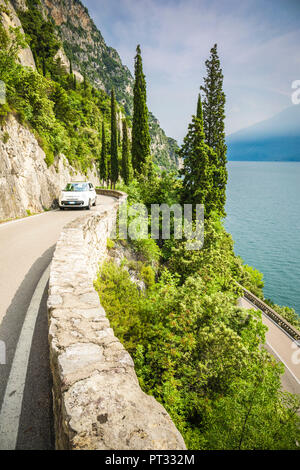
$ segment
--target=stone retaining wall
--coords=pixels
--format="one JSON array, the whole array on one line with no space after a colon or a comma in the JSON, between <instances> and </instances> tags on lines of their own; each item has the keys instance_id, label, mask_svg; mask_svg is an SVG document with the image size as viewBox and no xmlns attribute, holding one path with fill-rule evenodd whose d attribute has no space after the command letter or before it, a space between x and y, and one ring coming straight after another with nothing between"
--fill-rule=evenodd
<instances>
[{"instance_id":1,"label":"stone retaining wall","mask_svg":"<svg viewBox=\"0 0 300 470\"><path fill-rule=\"evenodd\" d=\"M116 215L118 202L113 210L103 213L93 212L67 225L60 236L51 266L48 303L50 358L53 381L53 391L56 445L57 449L137 450L144 449L186 449L183 439L165 410L154 398L147 395L141 390L136 376L132 359L114 334L93 285L99 263L105 259L107 238L112 228ZM119 193L118 197L124 201L124 196Z\"/></svg>"}]
</instances>

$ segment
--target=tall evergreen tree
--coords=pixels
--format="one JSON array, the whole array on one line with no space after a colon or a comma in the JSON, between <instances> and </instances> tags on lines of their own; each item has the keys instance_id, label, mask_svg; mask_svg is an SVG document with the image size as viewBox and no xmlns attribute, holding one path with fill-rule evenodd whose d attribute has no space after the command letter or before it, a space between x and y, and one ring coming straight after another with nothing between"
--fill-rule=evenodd
<instances>
[{"instance_id":1,"label":"tall evergreen tree","mask_svg":"<svg viewBox=\"0 0 300 470\"><path fill-rule=\"evenodd\" d=\"M215 44L210 52L210 57L206 62L207 75L204 79L204 86L200 86L204 95L203 108L205 140L207 145L214 151L213 155L216 155L216 161L212 160L212 165L216 165L213 177L213 184L218 212L223 216L225 215L226 187L228 176L226 165L227 163L226 153L227 149L225 141L225 128L224 124L225 116L225 103L226 99L223 90L223 75L217 50L217 44Z\"/></svg>"},{"instance_id":2,"label":"tall evergreen tree","mask_svg":"<svg viewBox=\"0 0 300 470\"><path fill-rule=\"evenodd\" d=\"M116 107L115 94L114 89L112 89L111 94L111 166L110 177L112 186L115 188L115 183L117 182L119 174L118 161L118 153L117 130Z\"/></svg>"},{"instance_id":3,"label":"tall evergreen tree","mask_svg":"<svg viewBox=\"0 0 300 470\"><path fill-rule=\"evenodd\" d=\"M120 133L118 129L117 137L118 145L119 148L122 144L121 131Z\"/></svg>"},{"instance_id":4,"label":"tall evergreen tree","mask_svg":"<svg viewBox=\"0 0 300 470\"><path fill-rule=\"evenodd\" d=\"M108 179L107 157L106 140L105 132L104 121L102 121L102 144L100 161L99 168L100 174L100 178L103 183L107 181Z\"/></svg>"},{"instance_id":5,"label":"tall evergreen tree","mask_svg":"<svg viewBox=\"0 0 300 470\"><path fill-rule=\"evenodd\" d=\"M129 183L130 175L130 163L131 165L129 147L128 132L126 119L124 119L122 125L123 134L122 145L122 160L121 175L126 185Z\"/></svg>"},{"instance_id":6,"label":"tall evergreen tree","mask_svg":"<svg viewBox=\"0 0 300 470\"><path fill-rule=\"evenodd\" d=\"M196 116L192 116L192 121L188 127L188 131L183 144L179 152L179 156L184 159L184 167L180 174L183 176L182 191L182 203L204 204L205 211L205 215L208 216L214 208L214 203L212 189L212 168L210 158L213 157L213 152L205 142L205 135L203 127L203 117L201 99L200 94L198 99Z\"/></svg>"},{"instance_id":7,"label":"tall evergreen tree","mask_svg":"<svg viewBox=\"0 0 300 470\"><path fill-rule=\"evenodd\" d=\"M136 50L135 63L135 74L133 112L132 143L132 164L135 175L148 174L151 162L150 147L150 136L148 120L148 111L146 103L146 86L145 77L143 71L141 52L140 46L138 45Z\"/></svg>"}]
</instances>

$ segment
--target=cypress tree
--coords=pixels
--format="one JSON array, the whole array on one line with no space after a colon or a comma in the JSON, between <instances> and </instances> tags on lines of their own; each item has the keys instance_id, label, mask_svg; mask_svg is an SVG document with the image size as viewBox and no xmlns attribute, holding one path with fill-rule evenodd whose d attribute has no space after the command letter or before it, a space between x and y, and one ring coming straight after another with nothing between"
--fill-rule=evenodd
<instances>
[{"instance_id":1,"label":"cypress tree","mask_svg":"<svg viewBox=\"0 0 300 470\"><path fill-rule=\"evenodd\" d=\"M215 166L213 177L213 186L217 205L217 209L221 216L225 216L226 187L228 176L226 165L227 163L226 153L227 149L225 141L225 127L224 123L225 117L225 103L226 99L223 90L223 75L217 50L217 44L215 44L210 52L210 57L206 62L207 75L204 79L204 86L201 86L201 90L204 92L203 109L205 140L207 145L213 150L211 163Z\"/></svg>"},{"instance_id":2,"label":"cypress tree","mask_svg":"<svg viewBox=\"0 0 300 470\"><path fill-rule=\"evenodd\" d=\"M179 156L184 159L184 167L180 174L183 176L182 195L182 203L204 204L205 214L207 217L214 208L214 201L212 195L212 169L210 161L212 151L205 142L205 135L203 127L203 117L201 99L200 94L198 99L196 116L192 116L192 122L189 124L188 131L183 144L179 152Z\"/></svg>"},{"instance_id":3,"label":"cypress tree","mask_svg":"<svg viewBox=\"0 0 300 470\"><path fill-rule=\"evenodd\" d=\"M103 184L107 181L108 177L107 159L106 142L105 132L104 121L102 123L102 144L100 162L99 168L100 174L100 179L102 180Z\"/></svg>"},{"instance_id":4,"label":"cypress tree","mask_svg":"<svg viewBox=\"0 0 300 470\"><path fill-rule=\"evenodd\" d=\"M46 74L47 70L45 57L43 54L42 59L42 68L43 76L46 77Z\"/></svg>"},{"instance_id":5,"label":"cypress tree","mask_svg":"<svg viewBox=\"0 0 300 470\"><path fill-rule=\"evenodd\" d=\"M143 70L141 52L140 46L138 45L136 50L135 63L135 76L133 104L133 116L132 139L132 166L136 175L142 175L140 174L148 175L151 160L150 151L150 135L148 121L148 111L146 103L146 84L145 77Z\"/></svg>"},{"instance_id":6,"label":"cypress tree","mask_svg":"<svg viewBox=\"0 0 300 470\"><path fill-rule=\"evenodd\" d=\"M117 131L116 108L115 93L113 88L111 94L111 168L110 177L112 186L115 188L115 184L118 179L119 174L118 161L118 154Z\"/></svg>"},{"instance_id":7,"label":"cypress tree","mask_svg":"<svg viewBox=\"0 0 300 470\"><path fill-rule=\"evenodd\" d=\"M122 160L121 175L126 185L129 183L130 175L130 158L129 149L128 132L126 119L124 119L122 125L123 129L122 150Z\"/></svg>"},{"instance_id":8,"label":"cypress tree","mask_svg":"<svg viewBox=\"0 0 300 470\"><path fill-rule=\"evenodd\" d=\"M118 140L118 147L120 147L122 145L121 132L119 132L119 129L117 134Z\"/></svg>"}]
</instances>

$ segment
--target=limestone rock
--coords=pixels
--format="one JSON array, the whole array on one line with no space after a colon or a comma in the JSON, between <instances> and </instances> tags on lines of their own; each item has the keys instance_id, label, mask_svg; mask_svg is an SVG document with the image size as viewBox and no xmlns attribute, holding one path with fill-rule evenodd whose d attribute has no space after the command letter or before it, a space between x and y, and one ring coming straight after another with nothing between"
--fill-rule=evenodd
<instances>
[{"instance_id":1,"label":"limestone rock","mask_svg":"<svg viewBox=\"0 0 300 470\"><path fill-rule=\"evenodd\" d=\"M23 27L22 29L21 23L11 2L7 2L4 0L0 0L0 5L4 7L7 12L3 12L1 16L2 16L3 24L8 33L10 27L16 28L20 28L21 32L24 34ZM18 55L21 65L30 67L35 70L36 68L35 63L31 49L28 47L21 50ZM14 2L16 7L22 10L26 10L26 6L22 0L18 0Z\"/></svg>"},{"instance_id":2,"label":"limestone rock","mask_svg":"<svg viewBox=\"0 0 300 470\"><path fill-rule=\"evenodd\" d=\"M51 208L57 199L60 191L68 181L77 179L81 180L88 179L98 186L99 182L97 176L96 169L90 170L86 177L70 166L65 156L61 155L52 166L48 168L45 162L45 155L33 134L25 127L19 123L13 115L10 115L0 131L0 220L22 216L26 216L27 212L36 213ZM4 134L8 136L8 140L3 139Z\"/></svg>"}]
</instances>

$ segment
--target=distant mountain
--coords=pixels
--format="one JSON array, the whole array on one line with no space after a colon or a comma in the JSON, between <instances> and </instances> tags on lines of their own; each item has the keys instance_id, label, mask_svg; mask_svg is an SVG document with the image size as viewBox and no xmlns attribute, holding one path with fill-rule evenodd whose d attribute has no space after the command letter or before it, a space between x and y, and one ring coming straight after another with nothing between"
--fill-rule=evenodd
<instances>
[{"instance_id":1,"label":"distant mountain","mask_svg":"<svg viewBox=\"0 0 300 470\"><path fill-rule=\"evenodd\" d=\"M228 150L227 154L230 161L300 161L300 105L295 105L288 108L269 119L237 132L227 137Z\"/></svg>"}]
</instances>

